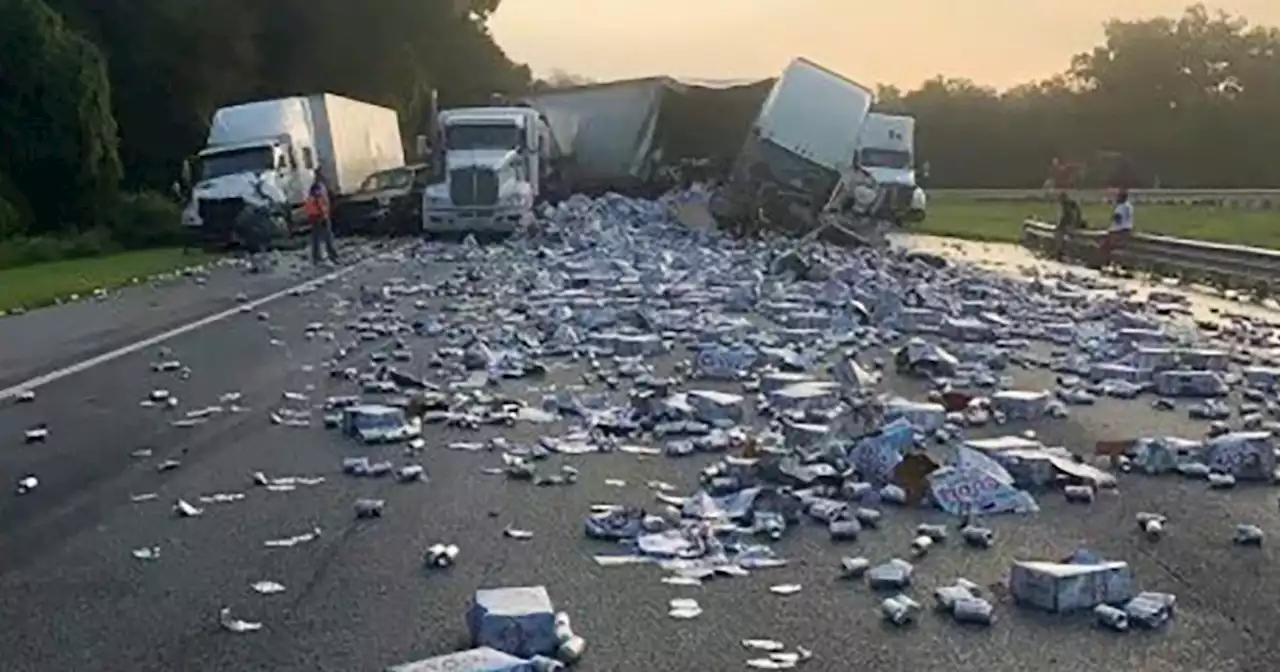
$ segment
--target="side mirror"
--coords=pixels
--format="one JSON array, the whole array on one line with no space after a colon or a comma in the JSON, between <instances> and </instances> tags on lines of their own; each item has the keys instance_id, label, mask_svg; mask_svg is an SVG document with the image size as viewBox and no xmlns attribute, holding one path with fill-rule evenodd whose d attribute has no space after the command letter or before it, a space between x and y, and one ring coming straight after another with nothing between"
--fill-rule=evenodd
<instances>
[{"instance_id":1,"label":"side mirror","mask_svg":"<svg viewBox=\"0 0 1280 672\"><path fill-rule=\"evenodd\" d=\"M427 135L423 134L418 134L415 139L415 147L417 155L420 159L424 159L430 155L430 146Z\"/></svg>"}]
</instances>

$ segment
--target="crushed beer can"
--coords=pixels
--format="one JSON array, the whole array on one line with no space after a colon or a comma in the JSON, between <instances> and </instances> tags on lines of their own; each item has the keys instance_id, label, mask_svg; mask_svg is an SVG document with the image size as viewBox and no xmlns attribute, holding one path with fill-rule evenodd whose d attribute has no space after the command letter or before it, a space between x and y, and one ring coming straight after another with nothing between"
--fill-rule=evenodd
<instances>
[{"instance_id":1,"label":"crushed beer can","mask_svg":"<svg viewBox=\"0 0 1280 672\"><path fill-rule=\"evenodd\" d=\"M990 529L985 527L968 525L961 529L961 535L966 544L972 547L979 548L989 548L994 544L995 536L994 532Z\"/></svg>"},{"instance_id":2,"label":"crushed beer can","mask_svg":"<svg viewBox=\"0 0 1280 672\"><path fill-rule=\"evenodd\" d=\"M914 622L921 610L920 604L903 594L884 599L881 604L881 613L886 620L896 626L904 626Z\"/></svg>"},{"instance_id":3,"label":"crushed beer can","mask_svg":"<svg viewBox=\"0 0 1280 672\"><path fill-rule=\"evenodd\" d=\"M994 624L994 607L988 600L974 596L966 596L955 599L951 607L950 612L954 620L959 623L987 626Z\"/></svg>"},{"instance_id":4,"label":"crushed beer can","mask_svg":"<svg viewBox=\"0 0 1280 672\"><path fill-rule=\"evenodd\" d=\"M885 563L869 568L866 573L870 587L877 590L901 590L910 584L912 575L915 567L907 561L896 558Z\"/></svg>"},{"instance_id":5,"label":"crushed beer can","mask_svg":"<svg viewBox=\"0 0 1280 672\"><path fill-rule=\"evenodd\" d=\"M1265 534L1259 526L1251 524L1237 524L1234 531L1233 543L1243 546L1262 546L1263 542L1265 538Z\"/></svg>"},{"instance_id":6,"label":"crushed beer can","mask_svg":"<svg viewBox=\"0 0 1280 672\"><path fill-rule=\"evenodd\" d=\"M864 557L847 557L841 559L841 577L847 579L853 579L860 578L866 574L870 567L870 561Z\"/></svg>"},{"instance_id":7,"label":"crushed beer can","mask_svg":"<svg viewBox=\"0 0 1280 672\"><path fill-rule=\"evenodd\" d=\"M1129 621L1128 616L1125 610L1106 604L1099 604L1093 608L1093 613L1098 624L1103 627L1120 632L1129 630Z\"/></svg>"},{"instance_id":8,"label":"crushed beer can","mask_svg":"<svg viewBox=\"0 0 1280 672\"><path fill-rule=\"evenodd\" d=\"M383 512L385 505L385 500L367 498L357 499L354 505L355 514L358 519L369 519L382 517Z\"/></svg>"},{"instance_id":9,"label":"crushed beer can","mask_svg":"<svg viewBox=\"0 0 1280 672\"><path fill-rule=\"evenodd\" d=\"M1141 592L1124 605L1124 611L1128 618L1129 623L1148 629L1155 629L1161 627L1172 618L1176 601L1175 596L1169 593L1147 592Z\"/></svg>"}]
</instances>

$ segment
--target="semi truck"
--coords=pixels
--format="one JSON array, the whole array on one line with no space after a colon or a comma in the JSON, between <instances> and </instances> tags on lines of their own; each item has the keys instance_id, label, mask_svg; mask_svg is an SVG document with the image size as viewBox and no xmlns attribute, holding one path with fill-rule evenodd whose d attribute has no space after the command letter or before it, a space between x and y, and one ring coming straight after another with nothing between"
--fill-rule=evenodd
<instances>
[{"instance_id":1,"label":"semi truck","mask_svg":"<svg viewBox=\"0 0 1280 672\"><path fill-rule=\"evenodd\" d=\"M246 242L237 219L249 204L280 211L284 236L307 230L307 219L301 210L318 168L324 174L334 202L356 191L370 174L406 165L397 112L391 109L327 93L249 102L217 109L212 118L207 141L188 170L194 182L182 221L207 244L221 246Z\"/></svg>"},{"instance_id":2,"label":"semi truck","mask_svg":"<svg viewBox=\"0 0 1280 672\"><path fill-rule=\"evenodd\" d=\"M517 106L491 106L447 109L437 114L435 152L443 180L428 186L423 192L422 227L425 236L468 234L506 236L532 221L534 206L549 182L555 179L555 163L567 150L558 137L571 137L573 129L572 119L558 118L554 126L560 134L553 133L553 123L534 108Z\"/></svg>"},{"instance_id":3,"label":"semi truck","mask_svg":"<svg viewBox=\"0 0 1280 672\"><path fill-rule=\"evenodd\" d=\"M763 219L770 228L802 234L816 227L821 213L843 175L855 164L859 138L873 100L872 90L802 57L791 62L775 83L760 108L723 187L711 199L712 213L722 225L743 221L757 222Z\"/></svg>"},{"instance_id":4,"label":"semi truck","mask_svg":"<svg viewBox=\"0 0 1280 672\"><path fill-rule=\"evenodd\" d=\"M915 118L909 116L872 112L867 117L858 140L857 162L875 181L881 193L878 216L897 225L922 221L926 215L927 197L916 178L914 143Z\"/></svg>"}]
</instances>

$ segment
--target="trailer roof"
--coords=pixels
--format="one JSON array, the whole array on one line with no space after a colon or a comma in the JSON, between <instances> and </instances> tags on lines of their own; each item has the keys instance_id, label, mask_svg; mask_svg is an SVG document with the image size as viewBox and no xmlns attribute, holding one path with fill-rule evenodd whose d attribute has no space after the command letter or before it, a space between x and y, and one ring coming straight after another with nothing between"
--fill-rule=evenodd
<instances>
[{"instance_id":1,"label":"trailer roof","mask_svg":"<svg viewBox=\"0 0 1280 672\"><path fill-rule=\"evenodd\" d=\"M651 76L604 82L597 82L550 89L534 93L534 97L539 96L578 92L586 90L632 86L640 84L659 84L677 90L683 90L693 87L702 88L725 89L756 85L762 82L770 81L770 79L752 80L721 80L699 79L681 79L663 75Z\"/></svg>"}]
</instances>

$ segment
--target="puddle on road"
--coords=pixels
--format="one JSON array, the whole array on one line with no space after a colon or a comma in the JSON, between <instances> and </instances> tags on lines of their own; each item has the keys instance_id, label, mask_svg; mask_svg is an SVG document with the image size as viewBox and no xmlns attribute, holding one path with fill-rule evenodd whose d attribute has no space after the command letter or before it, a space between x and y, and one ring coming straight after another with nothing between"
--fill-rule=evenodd
<instances>
[{"instance_id":1,"label":"puddle on road","mask_svg":"<svg viewBox=\"0 0 1280 672\"><path fill-rule=\"evenodd\" d=\"M1030 250L1014 244L967 241L935 236L910 234L890 236L892 244L906 248L945 255L955 261L972 263L985 268L1017 274L1022 268L1033 267L1047 273L1067 272L1078 276L1095 279L1102 278L1100 272L1080 266L1062 263L1037 257ZM1192 286L1186 287L1144 279L1125 279L1108 277L1103 280L1137 291L1149 291L1153 289L1182 294L1189 298L1192 315L1197 320L1210 320L1221 317L1213 312L1239 314L1253 319L1280 320L1280 303L1269 306L1245 303L1224 298L1218 291L1208 287Z\"/></svg>"}]
</instances>

